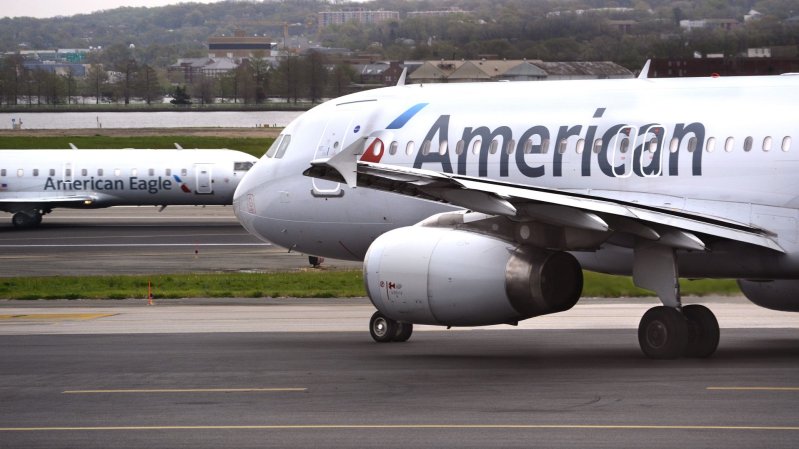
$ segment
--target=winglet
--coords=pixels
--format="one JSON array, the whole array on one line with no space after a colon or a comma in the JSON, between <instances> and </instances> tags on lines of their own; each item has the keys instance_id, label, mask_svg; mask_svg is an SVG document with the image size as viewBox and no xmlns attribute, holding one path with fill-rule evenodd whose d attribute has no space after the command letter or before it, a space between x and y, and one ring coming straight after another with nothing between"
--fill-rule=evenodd
<instances>
[{"instance_id":1,"label":"winglet","mask_svg":"<svg viewBox=\"0 0 799 449\"><path fill-rule=\"evenodd\" d=\"M177 150L183 150L183 147L176 142L175 141L174 146L175 146Z\"/></svg>"},{"instance_id":2,"label":"winglet","mask_svg":"<svg viewBox=\"0 0 799 449\"><path fill-rule=\"evenodd\" d=\"M71 149L76 150L78 149L78 147L74 145L74 144L70 142L69 145Z\"/></svg>"},{"instance_id":3,"label":"winglet","mask_svg":"<svg viewBox=\"0 0 799 449\"><path fill-rule=\"evenodd\" d=\"M407 68L408 67L404 67L402 72L400 76L396 85L399 86L403 86L406 84Z\"/></svg>"},{"instance_id":4,"label":"winglet","mask_svg":"<svg viewBox=\"0 0 799 449\"><path fill-rule=\"evenodd\" d=\"M651 60L652 59L648 59L644 65L642 69L637 78L640 79L648 79L648 74L650 66Z\"/></svg>"}]
</instances>

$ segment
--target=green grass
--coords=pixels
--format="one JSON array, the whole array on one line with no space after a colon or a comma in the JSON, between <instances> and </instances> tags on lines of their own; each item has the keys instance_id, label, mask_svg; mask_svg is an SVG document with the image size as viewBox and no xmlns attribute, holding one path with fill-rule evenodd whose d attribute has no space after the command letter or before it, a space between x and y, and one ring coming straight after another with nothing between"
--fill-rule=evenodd
<instances>
[{"instance_id":1,"label":"green grass","mask_svg":"<svg viewBox=\"0 0 799 449\"><path fill-rule=\"evenodd\" d=\"M0 298L13 299L105 299L146 298L148 281L152 283L155 298L234 297L258 298L263 297L298 297L302 298L339 297L357 297L366 295L360 271L307 271L309 272L212 274L196 274L109 276L85 276L21 277L0 279ZM629 297L652 296L651 292L633 287L630 277L614 276L586 272L583 297ZM681 284L683 295L703 295L714 294L731 295L740 292L733 280L711 280L691 281L683 280Z\"/></svg>"},{"instance_id":2,"label":"green grass","mask_svg":"<svg viewBox=\"0 0 799 449\"><path fill-rule=\"evenodd\" d=\"M0 136L0 149L69 149L70 143L82 149L125 148L153 148L164 149L175 148L173 143L177 143L187 149L199 148L203 149L220 148L225 148L242 151L257 157L261 157L272 143L273 138L241 138L202 136L146 136L116 137L97 135L95 136Z\"/></svg>"}]
</instances>

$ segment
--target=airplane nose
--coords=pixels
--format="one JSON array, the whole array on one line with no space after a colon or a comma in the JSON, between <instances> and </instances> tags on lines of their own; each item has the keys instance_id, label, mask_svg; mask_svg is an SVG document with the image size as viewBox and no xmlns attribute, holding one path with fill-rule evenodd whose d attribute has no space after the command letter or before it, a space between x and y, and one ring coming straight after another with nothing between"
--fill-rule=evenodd
<instances>
[{"instance_id":1,"label":"airplane nose","mask_svg":"<svg viewBox=\"0 0 799 449\"><path fill-rule=\"evenodd\" d=\"M258 190L264 187L264 185L270 178L268 164L269 161L258 160L242 179L236 189L233 196L233 207L234 213L241 224L248 232L263 239L261 235L257 233L253 224L257 216L257 210L255 202L256 195Z\"/></svg>"}]
</instances>

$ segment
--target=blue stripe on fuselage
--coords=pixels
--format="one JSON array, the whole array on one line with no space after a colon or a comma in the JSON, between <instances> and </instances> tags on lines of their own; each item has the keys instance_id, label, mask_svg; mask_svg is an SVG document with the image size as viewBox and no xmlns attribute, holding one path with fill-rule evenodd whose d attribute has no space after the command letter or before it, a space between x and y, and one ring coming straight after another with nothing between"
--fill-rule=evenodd
<instances>
[{"instance_id":1,"label":"blue stripe on fuselage","mask_svg":"<svg viewBox=\"0 0 799 449\"><path fill-rule=\"evenodd\" d=\"M430 103L420 103L411 107L400 115L387 126L387 129L397 129L401 128L415 115L423 108Z\"/></svg>"}]
</instances>

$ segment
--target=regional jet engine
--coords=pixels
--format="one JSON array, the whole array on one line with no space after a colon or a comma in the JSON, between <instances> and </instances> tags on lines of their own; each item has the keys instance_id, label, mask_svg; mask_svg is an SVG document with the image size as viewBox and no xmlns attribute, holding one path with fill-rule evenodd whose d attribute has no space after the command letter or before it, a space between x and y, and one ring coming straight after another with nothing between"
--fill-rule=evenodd
<instances>
[{"instance_id":1,"label":"regional jet engine","mask_svg":"<svg viewBox=\"0 0 799 449\"><path fill-rule=\"evenodd\" d=\"M404 227L385 233L373 242L365 258L364 275L368 294L375 307L389 318L402 322L454 326L474 326L513 323L536 316L568 310L575 305L581 294L583 282L581 266L571 254L526 247L490 236L451 228L419 227Z\"/></svg>"}]
</instances>

